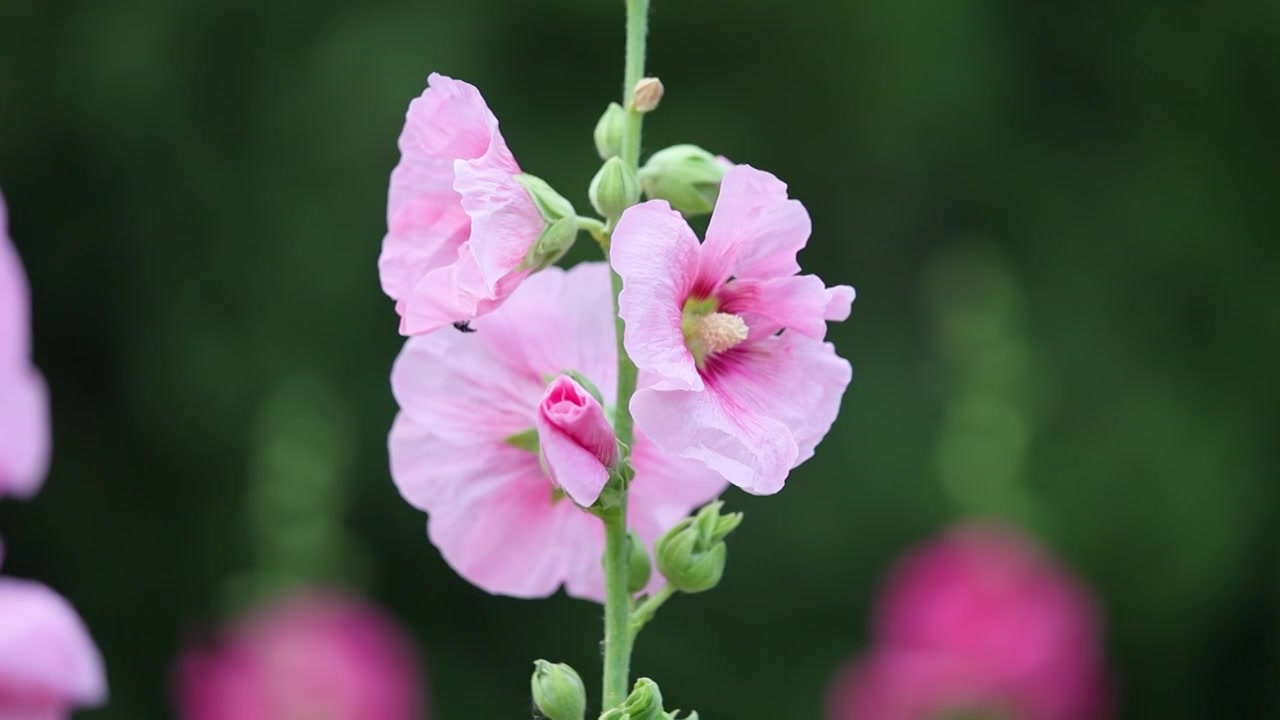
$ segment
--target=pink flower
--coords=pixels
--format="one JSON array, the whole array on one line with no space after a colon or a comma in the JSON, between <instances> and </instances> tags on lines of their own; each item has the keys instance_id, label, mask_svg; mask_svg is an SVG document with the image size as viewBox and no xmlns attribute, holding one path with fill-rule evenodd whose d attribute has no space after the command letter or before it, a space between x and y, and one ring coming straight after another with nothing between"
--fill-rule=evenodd
<instances>
[{"instance_id":1,"label":"pink flower","mask_svg":"<svg viewBox=\"0 0 1280 720\"><path fill-rule=\"evenodd\" d=\"M376 608L354 598L324 592L292 595L258 610L237 622L216 645L188 650L179 661L177 674L179 715L184 720L285 720L291 718L324 718L328 720L419 720L424 717L424 693L420 665L407 634Z\"/></svg>"},{"instance_id":2,"label":"pink flower","mask_svg":"<svg viewBox=\"0 0 1280 720\"><path fill-rule=\"evenodd\" d=\"M539 406L535 423L541 452L550 478L579 505L586 507L596 502L618 458L617 439L605 416L603 407L589 392L573 379L562 375L548 385Z\"/></svg>"},{"instance_id":3,"label":"pink flower","mask_svg":"<svg viewBox=\"0 0 1280 720\"><path fill-rule=\"evenodd\" d=\"M43 481L49 464L50 438L47 389L41 376L31 363L28 289L21 261L8 236L5 204L0 196L0 496L11 495L25 498L36 494Z\"/></svg>"},{"instance_id":4,"label":"pink flower","mask_svg":"<svg viewBox=\"0 0 1280 720\"><path fill-rule=\"evenodd\" d=\"M565 498L543 470L531 441L549 381L565 370L575 370L591 380L602 392L607 413L616 396L616 355L609 272L603 263L584 263L567 271L551 268L527 280L504 306L476 323L474 333L445 332L408 340L392 372L392 388L401 408L389 438L392 475L405 499L428 514L428 534L451 566L465 578L488 592L526 598L550 596L563 584L570 595L596 600L604 598L602 522ZM636 473L629 495L629 523L649 545L694 508L719 495L725 481L698 464L659 452L643 435L636 435L631 457ZM598 437L603 429L593 420L592 431L583 437ZM561 477L566 490L574 483Z\"/></svg>"},{"instance_id":5,"label":"pink flower","mask_svg":"<svg viewBox=\"0 0 1280 720\"><path fill-rule=\"evenodd\" d=\"M0 580L0 717L9 720L56 720L68 717L73 708L99 705L106 701L107 691L102 659L77 613L64 598L41 584L2 576Z\"/></svg>"},{"instance_id":6,"label":"pink flower","mask_svg":"<svg viewBox=\"0 0 1280 720\"><path fill-rule=\"evenodd\" d=\"M475 86L433 73L426 91L410 104L399 143L402 158L391 174L386 232L379 267L384 292L395 300L402 335L421 335L453 323L472 320L497 308L532 270L525 261L547 224L529 192L516 179L522 173L498 129L498 123Z\"/></svg>"},{"instance_id":7,"label":"pink flower","mask_svg":"<svg viewBox=\"0 0 1280 720\"><path fill-rule=\"evenodd\" d=\"M726 171L704 243L700 243L684 219L663 201L652 201L627 209L612 237L611 262L624 281L620 312L626 323L625 347L641 372L641 385L630 405L636 423L661 449L700 461L742 489L757 495L780 491L789 470L809 458L834 421L852 369L824 339L827 321L847 318L855 292L848 286L827 288L817 276L799 274L795 255L807 242L811 224L802 204L787 198L785 185L769 174L741 164Z\"/></svg>"},{"instance_id":8,"label":"pink flower","mask_svg":"<svg viewBox=\"0 0 1280 720\"><path fill-rule=\"evenodd\" d=\"M848 669L832 693L831 720L933 720L958 711L999 713L1018 720L1093 720L1107 714L1098 615L1088 594L1069 573L1052 562L1028 540L1010 530L989 526L962 527L909 555L892 574L881 600L876 627L878 646L867 659Z\"/></svg>"}]
</instances>

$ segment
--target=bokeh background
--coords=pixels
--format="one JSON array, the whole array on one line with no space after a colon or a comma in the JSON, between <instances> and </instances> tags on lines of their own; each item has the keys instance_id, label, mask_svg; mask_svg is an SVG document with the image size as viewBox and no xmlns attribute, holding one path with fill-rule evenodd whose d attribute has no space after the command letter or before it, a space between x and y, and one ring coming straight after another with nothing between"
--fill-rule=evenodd
<instances>
[{"instance_id":1,"label":"bokeh background","mask_svg":"<svg viewBox=\"0 0 1280 720\"><path fill-rule=\"evenodd\" d=\"M1276 446L1280 197L1280 4L1148 2L654 0L650 72L664 78L668 95L646 126L647 149L688 141L777 173L810 208L816 232L801 261L829 281L859 288L853 316L830 335L856 368L842 417L817 453L775 498L727 497L748 519L734 536L728 577L714 593L673 601L639 641L635 669L658 678L670 703L715 718L816 718L834 668L866 645L874 589L896 556L950 521L973 513L1002 514L1030 528L1093 587L1108 616L1107 642L1123 718L1280 717L1280 458ZM386 377L401 341L374 267L384 226L385 189L405 108L435 69L481 87L520 162L586 209L585 187L597 164L589 132L620 90L623 3L603 0L382 2L209 0L6 0L0 7L0 182L33 287L36 359L53 389L56 455L47 488L34 502L0 504L9 573L41 578L74 600L105 652L113 702L84 718L172 718L171 662L184 644L247 603L302 578L359 587L402 619L428 657L436 718L527 717L530 661L543 656L575 664L596 687L600 609L562 596L541 603L489 597L452 574L423 535L423 517L400 500L388 476L384 442L394 411ZM592 256L586 241L570 260Z\"/></svg>"}]
</instances>

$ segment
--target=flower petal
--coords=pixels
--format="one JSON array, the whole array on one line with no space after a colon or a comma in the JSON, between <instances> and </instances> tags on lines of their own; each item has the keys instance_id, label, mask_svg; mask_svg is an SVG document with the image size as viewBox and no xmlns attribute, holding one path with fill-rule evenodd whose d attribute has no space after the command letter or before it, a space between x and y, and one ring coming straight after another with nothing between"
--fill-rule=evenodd
<instances>
[{"instance_id":1,"label":"flower petal","mask_svg":"<svg viewBox=\"0 0 1280 720\"><path fill-rule=\"evenodd\" d=\"M827 321L846 321L851 312L851 305L857 296L854 287L843 285L830 287L826 289L827 303L824 315Z\"/></svg>"},{"instance_id":2,"label":"flower petal","mask_svg":"<svg viewBox=\"0 0 1280 720\"><path fill-rule=\"evenodd\" d=\"M792 332L750 343L711 359L706 392L638 390L630 405L638 427L662 449L700 461L751 494L772 494L781 489L791 468L808 459L833 422L852 372L847 362L835 355L833 347Z\"/></svg>"},{"instance_id":3,"label":"flower petal","mask_svg":"<svg viewBox=\"0 0 1280 720\"><path fill-rule=\"evenodd\" d=\"M470 582L491 593L523 598L546 597L555 592L566 578L570 551L581 540L566 535L566 530L573 526L565 521L568 514L586 514L568 501L553 502L552 487L539 467L535 456L526 453L528 462L518 465L514 463L491 469L497 476L492 489L469 498L470 502L452 504L435 509L428 517L428 535L453 569ZM479 478L460 478L461 483Z\"/></svg>"},{"instance_id":4,"label":"flower petal","mask_svg":"<svg viewBox=\"0 0 1280 720\"><path fill-rule=\"evenodd\" d=\"M806 245L811 231L810 217L801 203L787 198L786 185L771 174L746 165L737 165L727 171L721 184L720 193L706 233L699 276L701 282L722 282L730 277L760 279L789 276L800 272L795 254Z\"/></svg>"},{"instance_id":5,"label":"flower petal","mask_svg":"<svg viewBox=\"0 0 1280 720\"><path fill-rule=\"evenodd\" d=\"M720 291L721 311L741 316L749 328L749 339L763 338L774 334L783 328L821 340L826 334L825 312L828 302L826 289L821 279L811 274L761 280L751 279L737 279L725 285Z\"/></svg>"},{"instance_id":6,"label":"flower petal","mask_svg":"<svg viewBox=\"0 0 1280 720\"><path fill-rule=\"evenodd\" d=\"M612 404L616 393L616 345L608 265L602 262L584 262L568 270L552 267L530 276L501 308L473 323L478 332L471 335L485 346L489 361L501 364L509 375L524 378L537 386L540 398L545 377L573 369L587 377L600 389L607 404ZM532 413L537 397L525 410L532 427Z\"/></svg>"},{"instance_id":7,"label":"flower petal","mask_svg":"<svg viewBox=\"0 0 1280 720\"><path fill-rule=\"evenodd\" d=\"M30 302L26 275L20 258L8 235L7 222L7 213L3 196L0 194L0 370L29 362L30 352Z\"/></svg>"},{"instance_id":8,"label":"flower petal","mask_svg":"<svg viewBox=\"0 0 1280 720\"><path fill-rule=\"evenodd\" d=\"M487 345L482 333L461 333L450 331L408 339L392 369L391 381L393 393L403 412L445 439L463 444L481 438L500 441L532 426L534 409L542 392L542 381L532 374L521 376L512 372Z\"/></svg>"},{"instance_id":9,"label":"flower petal","mask_svg":"<svg viewBox=\"0 0 1280 720\"><path fill-rule=\"evenodd\" d=\"M60 707L65 713L70 707L102 704L107 696L106 680L101 656L78 614L64 598L42 584L10 578L0 578L0 696L20 709L26 704L38 708Z\"/></svg>"},{"instance_id":10,"label":"flower petal","mask_svg":"<svg viewBox=\"0 0 1280 720\"><path fill-rule=\"evenodd\" d=\"M539 405L536 420L540 450L551 479L580 506L588 507L596 501L609 478L610 470L617 462L617 440L600 404L584 388L571 378L561 375L549 384Z\"/></svg>"},{"instance_id":11,"label":"flower petal","mask_svg":"<svg viewBox=\"0 0 1280 720\"><path fill-rule=\"evenodd\" d=\"M698 264L699 248L697 238L682 216L663 201L651 201L630 208L623 214L613 234L610 257L613 268L623 279L623 289L620 296L620 314L625 323L624 341L627 352L640 370L652 373L652 387L659 390L680 389L702 390L703 383L682 333L682 319L684 304L694 286Z\"/></svg>"},{"instance_id":12,"label":"flower petal","mask_svg":"<svg viewBox=\"0 0 1280 720\"><path fill-rule=\"evenodd\" d=\"M51 447L48 390L39 372L32 368L23 367L10 370L0 369L0 483L0 497L10 495L21 498L31 498L43 484L49 466Z\"/></svg>"},{"instance_id":13,"label":"flower petal","mask_svg":"<svg viewBox=\"0 0 1280 720\"><path fill-rule=\"evenodd\" d=\"M471 219L469 246L476 259L490 297L495 297L500 281L506 277L521 273L520 268L542 232L546 224L528 191L515 180L511 172L502 168L486 168L476 162L456 161L454 188L461 196L461 205Z\"/></svg>"}]
</instances>

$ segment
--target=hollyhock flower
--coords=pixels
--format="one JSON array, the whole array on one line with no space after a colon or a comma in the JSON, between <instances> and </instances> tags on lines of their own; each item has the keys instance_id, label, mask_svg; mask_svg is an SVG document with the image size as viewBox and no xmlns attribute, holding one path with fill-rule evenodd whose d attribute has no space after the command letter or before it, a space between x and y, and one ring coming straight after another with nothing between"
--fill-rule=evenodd
<instances>
[{"instance_id":1,"label":"hollyhock flower","mask_svg":"<svg viewBox=\"0 0 1280 720\"><path fill-rule=\"evenodd\" d=\"M49 463L50 439L47 389L41 376L31 363L28 289L21 261L8 236L5 204L0 196L0 497L11 495L25 498L34 495L42 483Z\"/></svg>"},{"instance_id":2,"label":"hollyhock flower","mask_svg":"<svg viewBox=\"0 0 1280 720\"><path fill-rule=\"evenodd\" d=\"M576 504L586 507L592 505L598 498L618 460L617 439L605 416L603 407L584 387L570 377L561 375L549 384L538 407L535 425L542 455L551 481L564 490Z\"/></svg>"},{"instance_id":3,"label":"hollyhock flower","mask_svg":"<svg viewBox=\"0 0 1280 720\"><path fill-rule=\"evenodd\" d=\"M401 158L390 178L387 218L388 227L378 265L384 292L395 301L402 335L422 335L450 324L472 320L498 307L530 273L562 252L564 247L545 249L547 257L535 257L539 240L549 225L543 211L555 216L573 216L572 207L537 179L523 175L498 129L498 122L474 86L434 73L425 92L410 104L399 143ZM540 208L530 189L551 204Z\"/></svg>"},{"instance_id":4,"label":"hollyhock flower","mask_svg":"<svg viewBox=\"0 0 1280 720\"><path fill-rule=\"evenodd\" d=\"M769 174L741 164L726 171L704 242L700 244L685 220L664 201L651 201L628 209L612 236L611 262L624 281L621 304L626 350L643 374L630 406L637 425L662 449L703 463L746 491L767 495L780 490L790 469L808 459L835 419L844 391L851 378L851 368L824 339L827 321L847 318L855 292L848 286L828 288L814 275L799 275L795 255L807 242L811 224L802 204L787 198L785 185Z\"/></svg>"},{"instance_id":5,"label":"hollyhock flower","mask_svg":"<svg viewBox=\"0 0 1280 720\"><path fill-rule=\"evenodd\" d=\"M79 616L65 599L42 584L8 577L0 577L0 718L7 720L56 720L68 717L74 708L100 705L106 700L107 691L102 659Z\"/></svg>"},{"instance_id":6,"label":"hollyhock flower","mask_svg":"<svg viewBox=\"0 0 1280 720\"><path fill-rule=\"evenodd\" d=\"M909 555L892 575L881 600L876 627L877 649L843 674L832 693L830 720L935 720L966 711L969 716L997 720L1092 720L1106 715L1105 690L1097 613L1087 592L1067 571L1057 566L1028 540L1008 529L989 526L968 526L956 530Z\"/></svg>"},{"instance_id":7,"label":"hollyhock flower","mask_svg":"<svg viewBox=\"0 0 1280 720\"><path fill-rule=\"evenodd\" d=\"M214 645L187 650L177 665L177 697L182 720L285 720L289 718L323 718L327 720L419 720L424 717L424 693L419 662L406 633L376 608L352 597L327 593L299 593L277 601L242 618Z\"/></svg>"},{"instance_id":8,"label":"hollyhock flower","mask_svg":"<svg viewBox=\"0 0 1280 720\"><path fill-rule=\"evenodd\" d=\"M557 397L545 386L565 370L576 371L599 387L607 414L616 397L616 352L609 272L604 263L585 263L566 271L553 267L527 280L504 306L475 323L475 333L440 333L408 340L392 372L392 388L401 408L389 438L392 476L405 499L428 514L428 536L458 573L487 592L527 598L548 596L564 585L570 595L599 601L604 595L602 523L563 495L572 483L557 487L540 465L535 431L541 411L557 414L542 399ZM726 483L697 463L662 453L638 432L630 456L636 473L629 492L629 524L648 545L695 508L718 495ZM603 430L595 419L581 437L599 437ZM650 588L656 590L662 580L654 575ZM574 388L575 402L587 403ZM560 442L548 437L548 448Z\"/></svg>"}]
</instances>

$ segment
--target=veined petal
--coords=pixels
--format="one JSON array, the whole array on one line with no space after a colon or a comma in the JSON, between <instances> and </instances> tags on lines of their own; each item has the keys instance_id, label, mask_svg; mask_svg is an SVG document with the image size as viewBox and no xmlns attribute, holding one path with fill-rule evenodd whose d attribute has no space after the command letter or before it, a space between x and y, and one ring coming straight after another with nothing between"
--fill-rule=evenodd
<instances>
[{"instance_id":1,"label":"veined petal","mask_svg":"<svg viewBox=\"0 0 1280 720\"><path fill-rule=\"evenodd\" d=\"M784 328L817 339L822 339L826 332L825 314L828 301L825 285L816 275L795 275L762 280L750 279L737 279L725 285L719 293L722 312L731 313L742 317L750 330L749 339L753 340L770 336Z\"/></svg>"},{"instance_id":2,"label":"veined petal","mask_svg":"<svg viewBox=\"0 0 1280 720\"><path fill-rule=\"evenodd\" d=\"M542 232L546 224L528 191L516 181L512 173L504 168L486 168L476 163L459 160L455 164L454 188L461 196L461 205L471 219L469 246L476 259L490 297L494 297L500 281L507 276L517 273Z\"/></svg>"},{"instance_id":3,"label":"veined petal","mask_svg":"<svg viewBox=\"0 0 1280 720\"><path fill-rule=\"evenodd\" d=\"M800 272L795 254L806 245L811 231L810 217L801 203L788 198L785 184L771 174L746 165L737 165L727 171L721 184L720 193L706 233L699 276L703 282L722 282L730 277L760 279L789 276Z\"/></svg>"},{"instance_id":4,"label":"veined petal","mask_svg":"<svg viewBox=\"0 0 1280 720\"><path fill-rule=\"evenodd\" d=\"M652 387L659 390L676 389L702 390L703 384L693 357L686 346L682 330L683 306L693 288L697 273L699 250L697 238L682 216L663 201L650 201L630 208L623 214L613 234L610 257L613 268L623 278L623 289L619 300L622 318L625 322L624 344L627 352L640 370L652 373Z\"/></svg>"}]
</instances>

